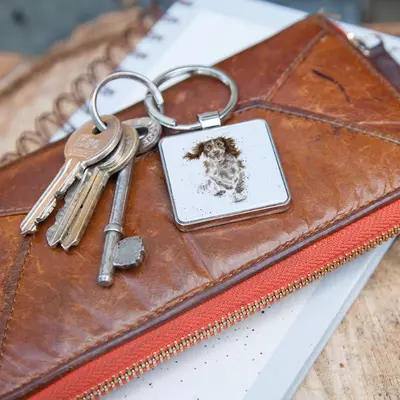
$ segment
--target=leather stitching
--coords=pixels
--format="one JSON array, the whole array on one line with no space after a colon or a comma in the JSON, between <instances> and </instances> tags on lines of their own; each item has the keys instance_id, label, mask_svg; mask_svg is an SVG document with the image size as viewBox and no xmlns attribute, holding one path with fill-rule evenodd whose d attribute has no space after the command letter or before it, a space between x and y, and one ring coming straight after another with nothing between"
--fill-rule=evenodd
<instances>
[{"instance_id":1,"label":"leather stitching","mask_svg":"<svg viewBox=\"0 0 400 400\"><path fill-rule=\"evenodd\" d=\"M19 250L19 255L13 264L12 268L11 273L12 274L14 270L20 270L18 276L17 280L14 282L10 282L10 276L6 283L10 286L10 291L8 295L6 290L7 301L5 299L5 303L2 314L3 314L3 318L7 318L6 322L2 319L0 328L2 328L2 333L0 330L0 369L1 369L3 358L4 358L5 346L8 331L15 307L17 295L20 288L20 284L23 272L24 272L26 264L25 261L30 252L31 244L31 238L23 238L20 245ZM9 307L6 305L9 304Z\"/></svg>"},{"instance_id":2,"label":"leather stitching","mask_svg":"<svg viewBox=\"0 0 400 400\"><path fill-rule=\"evenodd\" d=\"M392 138L385 137L378 133L360 128L355 124L349 123L351 124L336 120L331 120L330 118L323 115L314 113L293 107L282 106L278 104L270 103L263 103L255 104L241 103L239 108L234 115L238 115L246 111L256 108L268 110L302 118L309 120L327 124L339 128L343 128L353 132L360 133L375 139L377 139L391 144L400 145L400 141Z\"/></svg>"},{"instance_id":3,"label":"leather stitching","mask_svg":"<svg viewBox=\"0 0 400 400\"><path fill-rule=\"evenodd\" d=\"M376 70L372 63L358 50L342 35L338 33L336 29L333 27L331 22L325 18L318 16L318 23L328 32L333 35L345 45L364 65L388 90L393 94L396 99L400 100L400 94L397 90L391 83L391 82L384 78L380 72Z\"/></svg>"},{"instance_id":4,"label":"leather stitching","mask_svg":"<svg viewBox=\"0 0 400 400\"><path fill-rule=\"evenodd\" d=\"M30 207L26 206L24 207L6 208L2 208L0 209L0 213L4 213L2 212L8 213L24 211L29 211ZM7 216L6 214L5 216Z\"/></svg>"},{"instance_id":5,"label":"leather stitching","mask_svg":"<svg viewBox=\"0 0 400 400\"><path fill-rule=\"evenodd\" d=\"M181 303L188 298L213 286L214 286L223 280L232 276L247 268L264 260L282 250L308 237L322 229L327 228L337 221L351 215L354 211L359 209L362 207L366 207L380 199L378 198L369 202L364 205L351 210L341 215L339 214L335 218L320 225L308 232L284 243L272 251L256 259L251 260L236 270L222 276L216 280L203 285L174 300L146 316L139 319L132 325L111 334L106 338L94 344L91 348L76 353L62 362L65 364L76 357L81 355L88 351L100 346L108 341L109 339L118 337L118 336L136 328L137 326L162 313L166 310ZM58 366L54 368L50 368L44 372L27 381L22 383L23 386L35 380L60 367ZM379 198L384 197L398 191L398 187L396 189L386 193Z\"/></svg>"},{"instance_id":6,"label":"leather stitching","mask_svg":"<svg viewBox=\"0 0 400 400\"><path fill-rule=\"evenodd\" d=\"M288 79L295 70L295 69L305 58L308 53L312 50L314 46L322 40L326 33L323 29L322 31L315 36L304 48L292 62L284 71L277 80L270 90L265 95L261 97L264 100L270 100L273 96L279 89Z\"/></svg>"},{"instance_id":7,"label":"leather stitching","mask_svg":"<svg viewBox=\"0 0 400 400\"><path fill-rule=\"evenodd\" d=\"M214 281L204 284L167 304L148 315L141 318L132 325L111 334L106 338L96 343L90 348L74 354L65 360L64 364L78 356L105 343L111 338L115 338L122 334L134 329L139 325L160 314L166 310L181 303L189 297L201 292L242 271L243 270L261 262L296 243L311 236L321 230L329 227L339 220L343 219L351 215L355 211L367 207L381 198L395 193L400 190L396 188L393 190L385 192L378 198L374 199L367 203L352 209L345 213L339 214L331 220L319 225L313 229L297 237L283 243L272 251L248 262L235 270L223 275ZM58 367L54 368L51 368L27 382L24 383L24 385L47 374ZM242 112L246 110L239 110Z\"/></svg>"},{"instance_id":8,"label":"leather stitching","mask_svg":"<svg viewBox=\"0 0 400 400\"><path fill-rule=\"evenodd\" d=\"M316 114L296 108L291 108L271 103L266 104L261 102L262 98L253 98L251 99L239 104L238 109L232 114L235 116L254 108L266 109L268 110L299 117L310 120L328 124L335 127L344 128L354 132L360 133L392 144L400 145L400 141L382 136L379 133L360 128L355 125L335 120L330 120L327 117L320 114ZM30 207L22 207L0 208L0 216L10 216L7 214L18 212L25 212L29 211ZM152 155L153 153L159 151L155 149L137 158L139 159L143 159ZM249 104L254 101L257 104Z\"/></svg>"},{"instance_id":9,"label":"leather stitching","mask_svg":"<svg viewBox=\"0 0 400 400\"><path fill-rule=\"evenodd\" d=\"M223 280L232 276L249 267L262 261L284 249L310 236L315 233L332 225L339 220L348 217L356 210L368 206L381 198L396 192L398 188L387 192L380 197L372 200L364 205L354 208L343 214L339 214L334 218L297 237L283 243L272 251L248 262L239 268L224 275L214 281L203 285L174 300L146 316L141 318L134 324L111 334L106 338L96 343L90 348L76 353L64 360L64 364L87 351L106 343L110 338L114 338L128 331L133 329L144 322L163 312L172 306L179 304L189 297L217 284ZM400 144L396 141L381 137L375 134L347 124L334 121L326 120L318 116L304 115L295 110L280 109L272 104L260 104L255 107L267 109L316 121L358 132L363 133L374 138L391 142L391 143ZM20 287L20 282L25 266L24 262L29 252L29 248L22 260L23 266L18 282L10 314L1 344L0 363L4 353L4 346L7 329L13 316L13 312L15 307L17 294ZM393 87L376 72L350 44L345 41L348 46L375 76L399 99L398 93L394 91ZM20 385L25 385L47 374L51 371L60 367L58 366L47 370ZM292 67L292 64L281 76L283 80L277 88L289 77L288 73ZM248 106L235 112L238 115L254 107ZM320 21L319 23L332 33L332 28L327 26ZM310 48L319 41L315 39L309 43ZM268 94L258 99L253 99L259 101L268 98ZM0 212L8 211L12 211L13 209L3 208ZM155 150L143 157L149 156L158 151ZM293 62L293 66L297 65L301 60L300 56L297 63ZM23 209L22 206L13 210ZM308 50L301 52L305 54ZM270 92L274 92L271 88ZM343 41L345 39L339 38ZM286 72L287 76L284 76Z\"/></svg>"},{"instance_id":10,"label":"leather stitching","mask_svg":"<svg viewBox=\"0 0 400 400\"><path fill-rule=\"evenodd\" d=\"M0 208L0 217L4 217L11 216L15 213L23 213L27 212L32 208L29 206L26 206L22 207L13 207L9 208L5 207L6 208ZM144 159L152 155L153 153L158 151L157 148L154 149L140 156L136 157L137 160L142 159Z\"/></svg>"}]
</instances>

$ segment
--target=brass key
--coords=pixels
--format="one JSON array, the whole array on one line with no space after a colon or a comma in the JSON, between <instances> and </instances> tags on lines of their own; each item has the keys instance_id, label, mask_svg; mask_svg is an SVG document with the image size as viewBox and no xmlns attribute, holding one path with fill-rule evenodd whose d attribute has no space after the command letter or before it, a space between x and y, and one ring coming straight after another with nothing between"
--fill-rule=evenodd
<instances>
[{"instance_id":1,"label":"brass key","mask_svg":"<svg viewBox=\"0 0 400 400\"><path fill-rule=\"evenodd\" d=\"M79 213L96 178L101 169L107 170L119 161L124 154L126 143L125 137L118 143L118 144L115 150L107 157L96 164L86 169L80 181L74 189L74 193L69 196L69 190L67 193L66 198L68 195L68 204L61 208L57 214L54 225L50 227L46 234L46 236L49 246L54 247L67 235L71 225Z\"/></svg>"},{"instance_id":2,"label":"brass key","mask_svg":"<svg viewBox=\"0 0 400 400\"><path fill-rule=\"evenodd\" d=\"M93 182L82 206L71 224L67 234L61 241L62 247L66 250L73 246L78 245L83 235L93 213L99 199L110 177L123 168L131 161L137 151L139 144L139 138L137 130L125 124L122 124L123 134L123 149L122 154L118 157L112 157L109 163L99 164L93 178Z\"/></svg>"},{"instance_id":3,"label":"brass key","mask_svg":"<svg viewBox=\"0 0 400 400\"><path fill-rule=\"evenodd\" d=\"M46 219L54 209L56 205L57 197L62 197L72 184L84 171L89 166L98 162L111 153L121 139L121 125L118 119L113 116L105 116L103 118L107 125L107 129L98 134L94 134L93 129L93 123L90 121L84 125L72 134L66 143L64 153L66 161L56 176L22 222L20 228L22 234L33 234L37 229L37 224Z\"/></svg>"},{"instance_id":4,"label":"brass key","mask_svg":"<svg viewBox=\"0 0 400 400\"><path fill-rule=\"evenodd\" d=\"M64 206L57 211L54 224L46 231L46 238L50 247L56 247L57 245L67 233L70 225L77 214L87 195L93 182L94 176L98 164L95 165L86 169L80 181L75 183L67 192L64 199ZM115 151L105 159L100 162L103 163L110 157L115 154L117 150L113 150ZM116 148L120 147L120 142Z\"/></svg>"},{"instance_id":5,"label":"brass key","mask_svg":"<svg viewBox=\"0 0 400 400\"><path fill-rule=\"evenodd\" d=\"M77 195L78 183L80 184L84 178L88 170L86 170L81 181L75 181L67 191L64 197L64 205L57 211L53 225L47 230L46 234L46 238L49 244L51 239L63 220L65 215L70 207L72 200L74 200Z\"/></svg>"}]
</instances>

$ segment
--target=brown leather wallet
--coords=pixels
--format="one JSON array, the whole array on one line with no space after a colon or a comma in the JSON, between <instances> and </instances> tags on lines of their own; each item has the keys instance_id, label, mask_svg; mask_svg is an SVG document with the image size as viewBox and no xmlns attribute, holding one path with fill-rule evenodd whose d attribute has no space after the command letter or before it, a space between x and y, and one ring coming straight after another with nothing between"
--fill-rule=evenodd
<instances>
[{"instance_id":1,"label":"brown leather wallet","mask_svg":"<svg viewBox=\"0 0 400 400\"><path fill-rule=\"evenodd\" d=\"M261 117L269 124L292 195L290 211L183 234L175 226L158 150L136 160L125 225L127 235L141 234L149 254L140 269L117 274L113 287L104 290L95 283L103 246L103 228L108 218L112 200L113 184L106 189L80 246L68 253L47 247L45 232L52 222L52 217L43 223L34 237L22 237L19 232L20 222L62 164L64 142L55 143L2 169L0 175L1 317L0 330L0 395L2 399L15 399L31 395L36 399L88 399L121 384L155 366L163 360L216 333L333 270L399 232L400 214L400 97L396 88L322 16L311 16L269 39L222 62L218 66L233 77L239 88L239 105L228 124ZM166 113L188 123L197 113L222 108L229 95L223 86L200 76L181 83L165 92ZM122 120L146 114L140 104L119 114Z\"/></svg>"}]
</instances>

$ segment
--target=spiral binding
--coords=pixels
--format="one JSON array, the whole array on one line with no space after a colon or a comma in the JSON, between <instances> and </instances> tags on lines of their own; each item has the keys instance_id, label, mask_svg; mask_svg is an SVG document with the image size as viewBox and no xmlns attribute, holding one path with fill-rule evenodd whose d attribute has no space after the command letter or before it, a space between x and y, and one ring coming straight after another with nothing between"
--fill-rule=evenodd
<instances>
[{"instance_id":1,"label":"spiral binding","mask_svg":"<svg viewBox=\"0 0 400 400\"><path fill-rule=\"evenodd\" d=\"M68 122L73 113L81 107L87 112L86 101L98 81L104 77L104 72L109 73L118 68L118 63L116 53L122 51L124 55L130 55L139 59L145 59L149 55L132 48L131 42L142 37L157 41L163 40L163 36L151 31L151 27L159 19L172 24L178 23L179 19L167 13L162 14L159 8L153 6L144 11L140 20L142 25L128 26L122 33L107 44L103 56L91 62L88 66L86 72L76 78L71 84L71 92L63 93L55 99L52 111L43 113L36 118L34 130L25 131L20 134L16 142L16 151L4 154L0 159L0 166L7 164L47 144L56 130L62 129L68 134L77 128ZM104 96L110 96L114 94L113 89L105 88L100 94ZM184 6L193 6L193 1L181 0L177 2ZM146 28L146 22L150 27Z\"/></svg>"}]
</instances>

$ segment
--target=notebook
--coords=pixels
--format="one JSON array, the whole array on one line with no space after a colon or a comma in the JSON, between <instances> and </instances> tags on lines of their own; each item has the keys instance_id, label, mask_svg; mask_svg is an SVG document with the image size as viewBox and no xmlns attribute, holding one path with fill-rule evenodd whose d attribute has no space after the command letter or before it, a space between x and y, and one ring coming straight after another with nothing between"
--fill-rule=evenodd
<instances>
[{"instance_id":1,"label":"notebook","mask_svg":"<svg viewBox=\"0 0 400 400\"><path fill-rule=\"evenodd\" d=\"M268 393L268 400L290 399L336 328L377 266L392 242L387 243L354 261L345 268L338 270L321 280L288 297L262 312L170 360L148 373L108 395L109 399L210 399L224 398L235 399L261 399ZM219 1L207 0L181 1L173 5L149 34L162 37L158 42L145 37L137 47L120 65L120 69L136 71L153 78L168 69L185 64L200 64L211 65L263 40L304 17L303 12L260 1L230 0ZM113 113L141 100L146 89L138 84L124 81L111 82L101 93L98 104L101 114ZM57 133L53 140L61 138L74 126L78 126L90 119L85 105L73 115L64 128ZM343 29L353 32L372 47L379 39L372 31L342 23ZM381 35L388 49L400 63L400 39L386 35ZM139 59L137 53L143 54Z\"/></svg>"}]
</instances>

